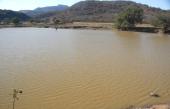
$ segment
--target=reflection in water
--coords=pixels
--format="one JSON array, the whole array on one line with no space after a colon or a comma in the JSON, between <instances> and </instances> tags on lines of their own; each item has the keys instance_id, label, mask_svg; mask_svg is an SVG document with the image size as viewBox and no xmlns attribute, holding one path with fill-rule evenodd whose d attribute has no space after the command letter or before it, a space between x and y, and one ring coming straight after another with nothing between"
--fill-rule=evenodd
<instances>
[{"instance_id":1,"label":"reflection in water","mask_svg":"<svg viewBox=\"0 0 170 109\"><path fill-rule=\"evenodd\" d=\"M124 108L133 105L139 106L147 104L170 102L170 70L169 66L170 62L170 37L162 35L143 33L130 32L110 31L78 30L64 30L30 28L13 28L9 29L1 29L0 32L0 96L0 109L12 109L12 97L10 96L12 89L17 88L23 89L24 93L20 97L20 101L16 103L16 109L57 109L55 108L64 109L101 109L106 108L115 109ZM159 98L153 98L149 96L150 92L157 90L161 97Z\"/></svg>"}]
</instances>

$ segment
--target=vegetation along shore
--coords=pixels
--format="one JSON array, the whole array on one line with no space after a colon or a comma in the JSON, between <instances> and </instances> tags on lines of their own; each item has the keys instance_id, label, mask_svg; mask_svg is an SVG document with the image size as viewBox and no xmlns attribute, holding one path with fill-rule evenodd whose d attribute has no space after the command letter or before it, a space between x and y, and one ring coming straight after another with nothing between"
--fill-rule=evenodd
<instances>
[{"instance_id":1,"label":"vegetation along shore","mask_svg":"<svg viewBox=\"0 0 170 109\"><path fill-rule=\"evenodd\" d=\"M152 7L142 4L137 3L130 1L81 1L69 7L64 5L60 5L54 8L55 7L50 7L38 8L34 10L24 10L18 11L4 10L0 10L0 28L7 27L42 27L49 28L47 27L58 28L63 28L86 29L111 29L116 28L120 30L127 31L135 31L144 32L159 33L157 32L165 33L169 33L170 31L170 11Z\"/></svg>"}]
</instances>

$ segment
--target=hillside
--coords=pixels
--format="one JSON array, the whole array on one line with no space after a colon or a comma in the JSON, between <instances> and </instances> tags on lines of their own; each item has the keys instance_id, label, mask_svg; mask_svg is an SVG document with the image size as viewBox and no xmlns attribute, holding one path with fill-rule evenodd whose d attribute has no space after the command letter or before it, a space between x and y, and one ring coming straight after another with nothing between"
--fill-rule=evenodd
<instances>
[{"instance_id":1,"label":"hillside","mask_svg":"<svg viewBox=\"0 0 170 109\"><path fill-rule=\"evenodd\" d=\"M14 11L8 10L1 10L0 8L0 21L10 20L14 18L17 18L21 20L21 21L25 21L29 19L30 19L30 17L22 13Z\"/></svg>"},{"instance_id":2,"label":"hillside","mask_svg":"<svg viewBox=\"0 0 170 109\"><path fill-rule=\"evenodd\" d=\"M66 5L59 5L57 6L53 6L45 7L37 8L33 10L21 10L20 12L27 14L29 16L33 17L43 14L52 12L57 11L63 11L67 9L69 7Z\"/></svg>"},{"instance_id":3,"label":"hillside","mask_svg":"<svg viewBox=\"0 0 170 109\"><path fill-rule=\"evenodd\" d=\"M106 22L111 22L114 20L118 13L119 13L127 9L128 7L135 6L142 8L144 11L145 17L145 21L148 21L153 17L159 14L160 13L166 13L166 14L170 13L170 12L163 10L162 10L158 8L150 7L146 5L141 4L130 1L82 1L75 4L66 10L65 10L61 12L57 12L42 14L35 18L42 19L52 19L55 17L60 20L64 20L65 22L78 21L89 21Z\"/></svg>"}]
</instances>

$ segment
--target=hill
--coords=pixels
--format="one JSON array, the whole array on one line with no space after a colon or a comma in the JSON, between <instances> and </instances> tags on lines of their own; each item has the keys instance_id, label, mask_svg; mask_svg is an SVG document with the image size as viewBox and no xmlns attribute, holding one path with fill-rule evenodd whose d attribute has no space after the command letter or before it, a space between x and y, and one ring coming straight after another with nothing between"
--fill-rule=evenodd
<instances>
[{"instance_id":1,"label":"hill","mask_svg":"<svg viewBox=\"0 0 170 109\"><path fill-rule=\"evenodd\" d=\"M21 21L25 21L30 19L30 17L25 14L19 12L8 10L1 10L0 8L0 22L3 21L9 20L7 21L14 19L12 18L17 18L21 20Z\"/></svg>"},{"instance_id":2,"label":"hill","mask_svg":"<svg viewBox=\"0 0 170 109\"><path fill-rule=\"evenodd\" d=\"M69 7L66 5L60 5L56 6L52 6L46 7L37 8L33 10L21 10L20 12L27 14L29 16L33 17L43 14L56 11L63 11L67 9Z\"/></svg>"},{"instance_id":3,"label":"hill","mask_svg":"<svg viewBox=\"0 0 170 109\"><path fill-rule=\"evenodd\" d=\"M75 4L69 8L61 12L55 12L42 14L36 17L36 18L41 19L51 19L56 18L60 20L64 20L65 22L78 21L87 21L104 22L113 22L113 21L117 15L118 14L127 9L128 7L135 6L142 8L144 11L145 17L145 21L148 22L149 22L150 19L157 15L161 13L164 13L169 14L170 12L166 11L167 10L162 10L158 8L150 7L147 5L137 3L130 1L98 1L95 0L91 1L82 1Z\"/></svg>"}]
</instances>

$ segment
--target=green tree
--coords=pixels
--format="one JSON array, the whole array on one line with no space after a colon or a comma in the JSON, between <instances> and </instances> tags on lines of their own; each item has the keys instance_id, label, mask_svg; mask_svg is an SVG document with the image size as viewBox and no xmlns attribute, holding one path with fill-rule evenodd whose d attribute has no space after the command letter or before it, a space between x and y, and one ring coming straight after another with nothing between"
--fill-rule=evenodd
<instances>
[{"instance_id":1,"label":"green tree","mask_svg":"<svg viewBox=\"0 0 170 109\"><path fill-rule=\"evenodd\" d=\"M154 27L158 27L162 28L163 32L165 32L169 30L170 28L170 15L162 14L158 15L155 19L153 19L151 23L152 23L152 25L156 26Z\"/></svg>"},{"instance_id":2,"label":"green tree","mask_svg":"<svg viewBox=\"0 0 170 109\"><path fill-rule=\"evenodd\" d=\"M56 18L54 18L53 21L54 24L57 25L61 24L61 21Z\"/></svg>"},{"instance_id":3,"label":"green tree","mask_svg":"<svg viewBox=\"0 0 170 109\"><path fill-rule=\"evenodd\" d=\"M134 27L136 24L141 23L142 23L143 19L143 9L142 9L138 7L133 7L129 8L125 11L124 12L119 14L116 21L116 26L115 24L116 28L121 29L127 29L131 27Z\"/></svg>"},{"instance_id":4,"label":"green tree","mask_svg":"<svg viewBox=\"0 0 170 109\"><path fill-rule=\"evenodd\" d=\"M33 19L30 19L29 21L31 24L35 22Z\"/></svg>"},{"instance_id":5,"label":"green tree","mask_svg":"<svg viewBox=\"0 0 170 109\"><path fill-rule=\"evenodd\" d=\"M13 18L12 21L13 24L18 25L20 23L20 19L16 18Z\"/></svg>"},{"instance_id":6,"label":"green tree","mask_svg":"<svg viewBox=\"0 0 170 109\"><path fill-rule=\"evenodd\" d=\"M60 20L56 18L53 18L53 22L54 24L56 29L58 29L59 25L63 24L64 23Z\"/></svg>"}]
</instances>

